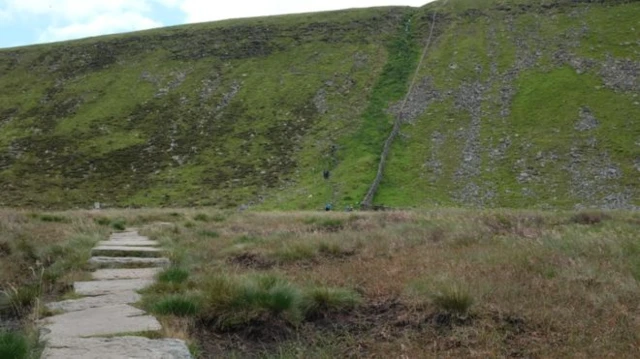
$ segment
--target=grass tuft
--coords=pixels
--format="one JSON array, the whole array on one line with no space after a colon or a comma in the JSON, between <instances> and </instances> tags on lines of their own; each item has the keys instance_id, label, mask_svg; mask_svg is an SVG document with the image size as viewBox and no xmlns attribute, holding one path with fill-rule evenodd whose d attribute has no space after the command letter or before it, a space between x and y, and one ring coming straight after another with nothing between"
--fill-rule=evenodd
<instances>
[{"instance_id":1,"label":"grass tuft","mask_svg":"<svg viewBox=\"0 0 640 359\"><path fill-rule=\"evenodd\" d=\"M318 251L322 256L332 258L341 258L350 256L355 254L355 250L349 250L342 247L339 243L326 241L323 241L318 244Z\"/></svg>"},{"instance_id":2,"label":"grass tuft","mask_svg":"<svg viewBox=\"0 0 640 359\"><path fill-rule=\"evenodd\" d=\"M323 232L337 232L344 229L345 224L345 220L336 218L324 218L312 217L304 220L304 224L311 224L315 225L316 230Z\"/></svg>"},{"instance_id":3,"label":"grass tuft","mask_svg":"<svg viewBox=\"0 0 640 359\"><path fill-rule=\"evenodd\" d=\"M305 243L295 243L293 244L286 244L282 246L273 252L273 256L278 262L283 263L288 263L300 261L305 261L314 259L317 255L317 248L309 244Z\"/></svg>"},{"instance_id":4,"label":"grass tuft","mask_svg":"<svg viewBox=\"0 0 640 359\"><path fill-rule=\"evenodd\" d=\"M219 276L209 279L205 287L205 295L204 314L206 318L215 320L219 328L223 329L246 325L257 320L283 319L289 323L298 323L302 318L300 307L302 297L300 291L289 282L272 275L258 275L260 276L224 277Z\"/></svg>"},{"instance_id":5,"label":"grass tuft","mask_svg":"<svg viewBox=\"0 0 640 359\"><path fill-rule=\"evenodd\" d=\"M440 286L439 290L432 294L432 298L433 304L437 306L439 309L452 314L463 316L467 315L469 311L474 303L474 298L467 287L457 283L448 283Z\"/></svg>"},{"instance_id":6,"label":"grass tuft","mask_svg":"<svg viewBox=\"0 0 640 359\"><path fill-rule=\"evenodd\" d=\"M262 240L258 237L253 236L249 235L244 235L239 237L234 241L237 243L256 243L261 241Z\"/></svg>"},{"instance_id":7,"label":"grass tuft","mask_svg":"<svg viewBox=\"0 0 640 359\"><path fill-rule=\"evenodd\" d=\"M353 291L339 288L321 287L315 287L305 291L303 299L303 311L307 317L315 317L324 313L329 312L342 311L352 309L361 303L362 299L360 295Z\"/></svg>"},{"instance_id":8,"label":"grass tuft","mask_svg":"<svg viewBox=\"0 0 640 359\"><path fill-rule=\"evenodd\" d=\"M195 215L193 219L197 221L204 222L208 222L210 221L210 217L206 214L202 213L199 213Z\"/></svg>"},{"instance_id":9,"label":"grass tuft","mask_svg":"<svg viewBox=\"0 0 640 359\"><path fill-rule=\"evenodd\" d=\"M595 225L600 223L611 218L608 214L600 211L588 211L578 213L571 217L570 221L575 224L588 225Z\"/></svg>"},{"instance_id":10,"label":"grass tuft","mask_svg":"<svg viewBox=\"0 0 640 359\"><path fill-rule=\"evenodd\" d=\"M123 219L117 219L111 222L111 227L116 230L121 231L125 230L126 228L126 221Z\"/></svg>"},{"instance_id":11,"label":"grass tuft","mask_svg":"<svg viewBox=\"0 0 640 359\"><path fill-rule=\"evenodd\" d=\"M200 305L197 299L195 298L180 294L172 295L162 298L151 306L151 310L154 314L167 315L172 315L184 317L189 316L195 316L199 311Z\"/></svg>"},{"instance_id":12,"label":"grass tuft","mask_svg":"<svg viewBox=\"0 0 640 359\"><path fill-rule=\"evenodd\" d=\"M23 335L17 333L7 332L0 332L0 358L7 359L19 359L28 358L30 350L29 340Z\"/></svg>"},{"instance_id":13,"label":"grass tuft","mask_svg":"<svg viewBox=\"0 0 640 359\"><path fill-rule=\"evenodd\" d=\"M160 282L171 283L177 283L175 284L183 283L187 280L189 276L189 272L184 269L177 267L170 267L162 272L158 275L158 279Z\"/></svg>"},{"instance_id":14,"label":"grass tuft","mask_svg":"<svg viewBox=\"0 0 640 359\"><path fill-rule=\"evenodd\" d=\"M214 215L213 215L211 219L215 222L220 223L226 221L227 217L224 215L219 213Z\"/></svg>"},{"instance_id":15,"label":"grass tuft","mask_svg":"<svg viewBox=\"0 0 640 359\"><path fill-rule=\"evenodd\" d=\"M4 240L3 240L1 241L0 242L0 258L7 256L10 256L12 253L12 248L9 242Z\"/></svg>"},{"instance_id":16,"label":"grass tuft","mask_svg":"<svg viewBox=\"0 0 640 359\"><path fill-rule=\"evenodd\" d=\"M69 219L63 216L48 214L43 214L39 216L39 219L44 222L57 223L65 223L69 222Z\"/></svg>"},{"instance_id":17,"label":"grass tuft","mask_svg":"<svg viewBox=\"0 0 640 359\"><path fill-rule=\"evenodd\" d=\"M219 238L220 236L218 232L211 230L202 230L198 232L199 235L204 237L211 238Z\"/></svg>"},{"instance_id":18,"label":"grass tuft","mask_svg":"<svg viewBox=\"0 0 640 359\"><path fill-rule=\"evenodd\" d=\"M33 305L37 303L42 294L42 288L41 283L33 283L35 284L24 285L17 287L9 287L9 289L3 292L6 297L6 301L13 310L16 316L20 316L24 313L28 312Z\"/></svg>"},{"instance_id":19,"label":"grass tuft","mask_svg":"<svg viewBox=\"0 0 640 359\"><path fill-rule=\"evenodd\" d=\"M111 223L111 219L110 219L106 217L96 217L95 219L94 217L94 222L99 225L104 226L109 226Z\"/></svg>"},{"instance_id":20,"label":"grass tuft","mask_svg":"<svg viewBox=\"0 0 640 359\"><path fill-rule=\"evenodd\" d=\"M638 282L640 283L640 258L634 257L630 260L630 269L632 277Z\"/></svg>"}]
</instances>

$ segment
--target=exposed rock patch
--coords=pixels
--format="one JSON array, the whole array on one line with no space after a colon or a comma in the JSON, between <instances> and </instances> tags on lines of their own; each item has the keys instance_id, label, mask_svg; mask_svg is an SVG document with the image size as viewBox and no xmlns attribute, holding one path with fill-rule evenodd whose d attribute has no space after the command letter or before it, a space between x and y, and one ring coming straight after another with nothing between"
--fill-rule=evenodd
<instances>
[{"instance_id":1,"label":"exposed rock patch","mask_svg":"<svg viewBox=\"0 0 640 359\"><path fill-rule=\"evenodd\" d=\"M599 126L599 122L592 113L588 107L581 107L579 115L579 121L575 124L575 129L580 132L592 130Z\"/></svg>"},{"instance_id":2,"label":"exposed rock patch","mask_svg":"<svg viewBox=\"0 0 640 359\"><path fill-rule=\"evenodd\" d=\"M389 112L400 118L404 123L412 123L420 117L431 104L441 98L440 92L434 88L432 79L429 77L425 77L415 85L411 92L408 96L406 102L401 101L393 105L389 110Z\"/></svg>"},{"instance_id":3,"label":"exposed rock patch","mask_svg":"<svg viewBox=\"0 0 640 359\"><path fill-rule=\"evenodd\" d=\"M638 92L640 91L640 62L624 59L619 59L609 56L608 56L600 71L604 84L608 87L617 91Z\"/></svg>"}]
</instances>

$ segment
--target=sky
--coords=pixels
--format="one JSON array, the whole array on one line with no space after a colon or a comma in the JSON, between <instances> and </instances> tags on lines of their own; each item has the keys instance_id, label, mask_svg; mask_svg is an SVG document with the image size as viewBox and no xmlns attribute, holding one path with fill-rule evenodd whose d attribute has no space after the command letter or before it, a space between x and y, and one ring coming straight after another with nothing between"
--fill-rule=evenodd
<instances>
[{"instance_id":1,"label":"sky","mask_svg":"<svg viewBox=\"0 0 640 359\"><path fill-rule=\"evenodd\" d=\"M236 18L365 7L399 5L420 6L432 0L328 0L314 1L292 0L133 0L0 0L0 48L58 41L182 24Z\"/></svg>"}]
</instances>

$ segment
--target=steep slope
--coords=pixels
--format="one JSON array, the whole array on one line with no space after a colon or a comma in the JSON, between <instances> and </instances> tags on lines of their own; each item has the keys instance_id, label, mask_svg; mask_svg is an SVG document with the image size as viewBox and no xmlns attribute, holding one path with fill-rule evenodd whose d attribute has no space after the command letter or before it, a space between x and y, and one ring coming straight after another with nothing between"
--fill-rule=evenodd
<instances>
[{"instance_id":1,"label":"steep slope","mask_svg":"<svg viewBox=\"0 0 640 359\"><path fill-rule=\"evenodd\" d=\"M435 11L440 13L439 34L419 73L421 83L410 95L409 107L405 112L403 134L392 149L388 169L375 201L396 206L468 205L475 206L563 208L591 206L606 208L639 208L640 200L640 4L636 1L547 1L539 2L509 1L449 1L424 8L425 15Z\"/></svg>"},{"instance_id":2,"label":"steep slope","mask_svg":"<svg viewBox=\"0 0 640 359\"><path fill-rule=\"evenodd\" d=\"M396 206L454 205L563 208L582 206L625 208L640 206L640 61L640 2L632 1L601 2L558 0L535 2L508 0L452 0L434 2L422 8L382 8L231 21L186 26L58 44L0 50L0 205L69 207L101 202L114 206L259 204L261 208L301 209L318 208L329 201L338 207L359 204L374 178L383 144L398 117L401 133L393 143L375 203ZM399 111L431 28L435 30L404 110Z\"/></svg>"},{"instance_id":3,"label":"steep slope","mask_svg":"<svg viewBox=\"0 0 640 359\"><path fill-rule=\"evenodd\" d=\"M1 203L5 205L40 205L55 206L86 205L96 201L114 205L209 205L232 206L256 200L260 194L285 188L305 171L319 172L340 135L353 132L362 124L361 113L367 106L368 96L388 58L386 41L402 28L411 8L382 8L307 15L300 15L196 25L66 43L0 51L0 127L0 173Z\"/></svg>"}]
</instances>

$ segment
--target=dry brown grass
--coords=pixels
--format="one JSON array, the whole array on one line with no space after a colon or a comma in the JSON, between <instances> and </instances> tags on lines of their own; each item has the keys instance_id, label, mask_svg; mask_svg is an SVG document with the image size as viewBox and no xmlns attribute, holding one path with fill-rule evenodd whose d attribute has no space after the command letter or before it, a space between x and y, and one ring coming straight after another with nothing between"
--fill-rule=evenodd
<instances>
[{"instance_id":1,"label":"dry brown grass","mask_svg":"<svg viewBox=\"0 0 640 359\"><path fill-rule=\"evenodd\" d=\"M74 281L83 278L90 248L102 235L106 236L106 231L94 222L90 213L40 213L21 211L15 211L3 209L0 213L0 333L8 330L26 341L26 357L38 357L41 346L38 339L38 332L35 324L36 320L47 313L42 304L46 301L52 300L68 291Z\"/></svg>"},{"instance_id":2,"label":"dry brown grass","mask_svg":"<svg viewBox=\"0 0 640 359\"><path fill-rule=\"evenodd\" d=\"M358 357L494 357L513 356L536 357L633 357L640 355L638 336L639 286L633 274L634 256L640 253L638 213L600 213L583 226L584 214L519 211L487 211L441 210L433 211L366 213L265 213L229 214L224 222L202 223L191 229L178 224L178 234L170 227L149 232L177 249L197 276L222 271L232 274L263 272L275 273L297 283L353 288L366 298L362 310L369 314L354 313L366 330L346 319L336 319L339 335L350 340L335 339L330 346L338 349L330 353ZM433 299L434 283L463 283L475 302L468 319L456 322L443 317ZM304 346L327 335L324 329L314 327L313 333L299 340L304 352L313 357L318 349ZM201 230L215 231L220 237L213 239L198 235ZM385 308L399 302L403 310L383 310L379 313L370 308ZM328 253L350 253L346 255L326 255L327 248L334 248ZM281 349L291 345L291 339L283 340ZM324 221L331 230L322 230Z\"/></svg>"},{"instance_id":3,"label":"dry brown grass","mask_svg":"<svg viewBox=\"0 0 640 359\"><path fill-rule=\"evenodd\" d=\"M211 276L225 274L230 276L263 273L276 275L302 287L311 285L353 289L363 296L363 304L348 313L322 315L322 320L305 321L297 328L277 328L283 323L256 323L240 332L226 333L186 319L170 319L169 335L197 339L205 355L240 356L277 355L284 357L373 357L381 358L484 357L639 357L640 275L640 213L608 212L586 218L583 214L522 211L482 211L460 210L406 211L374 213L326 213L298 212L242 213L201 210L162 209L64 213L59 215L75 219L70 223L35 223L24 213L2 213L15 233L28 233L44 242L51 241L50 232L62 241L79 222L91 229L86 219L96 216L121 219L131 226L137 226L169 248L174 261L191 272L190 292ZM446 313L434 297L443 288L462 288L474 300L470 312L461 316Z\"/></svg>"}]
</instances>

